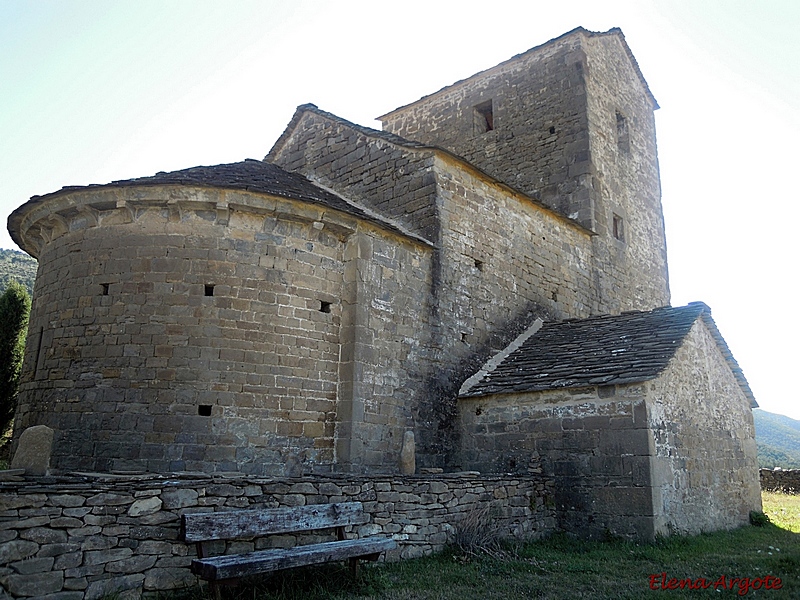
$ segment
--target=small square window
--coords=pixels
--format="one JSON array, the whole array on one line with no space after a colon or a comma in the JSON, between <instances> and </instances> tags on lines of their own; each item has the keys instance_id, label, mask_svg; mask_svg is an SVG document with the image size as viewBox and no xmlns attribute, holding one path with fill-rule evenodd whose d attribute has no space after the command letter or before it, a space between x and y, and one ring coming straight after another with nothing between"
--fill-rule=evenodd
<instances>
[{"instance_id":1,"label":"small square window","mask_svg":"<svg viewBox=\"0 0 800 600\"><path fill-rule=\"evenodd\" d=\"M206 284L204 287L204 295L207 296L213 296L214 294L214 287L216 287L212 284Z\"/></svg>"},{"instance_id":2,"label":"small square window","mask_svg":"<svg viewBox=\"0 0 800 600\"><path fill-rule=\"evenodd\" d=\"M475 106L473 115L474 129L475 133L479 135L485 133L494 129L494 122L492 100L489 100Z\"/></svg>"}]
</instances>

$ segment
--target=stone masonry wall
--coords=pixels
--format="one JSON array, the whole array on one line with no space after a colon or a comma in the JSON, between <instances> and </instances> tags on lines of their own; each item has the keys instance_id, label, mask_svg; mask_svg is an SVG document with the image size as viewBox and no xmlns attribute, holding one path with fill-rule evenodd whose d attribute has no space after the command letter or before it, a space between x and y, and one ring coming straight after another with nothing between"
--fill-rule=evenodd
<instances>
[{"instance_id":1,"label":"stone masonry wall","mask_svg":"<svg viewBox=\"0 0 800 600\"><path fill-rule=\"evenodd\" d=\"M404 431L415 428L413 407L428 397L425 379L436 351L431 345L431 274L432 252L429 247L393 237L360 232L349 240L346 250L345 293L342 299L342 343L337 412L336 447L337 471L393 473L397 471ZM420 458L418 465L425 466Z\"/></svg>"},{"instance_id":2,"label":"stone masonry wall","mask_svg":"<svg viewBox=\"0 0 800 600\"><path fill-rule=\"evenodd\" d=\"M652 538L654 534L652 496L650 473L651 435L647 430L644 386L629 385L517 394L509 394L459 399L463 446L463 464L467 468L490 472L504 471L541 473L555 482L555 506L559 528L586 537L603 537L609 533L632 538Z\"/></svg>"},{"instance_id":3,"label":"stone masonry wall","mask_svg":"<svg viewBox=\"0 0 800 600\"><path fill-rule=\"evenodd\" d=\"M311 107L300 107L287 131L270 152L266 160L293 172L301 173L313 181L332 188L346 197L395 220L407 228L434 242L439 234L436 214L436 189L432 171L433 151L425 148L412 153L394 143L375 137L373 132Z\"/></svg>"},{"instance_id":4,"label":"stone masonry wall","mask_svg":"<svg viewBox=\"0 0 800 600\"><path fill-rule=\"evenodd\" d=\"M587 258L598 312L616 314L628 310L647 310L669 304L666 252L653 112L656 107L618 33L597 34L577 30L383 116L383 129L418 142L443 147L462 157L485 172L549 206L595 232ZM475 128L475 107L492 103L493 127L489 132Z\"/></svg>"},{"instance_id":5,"label":"stone masonry wall","mask_svg":"<svg viewBox=\"0 0 800 600\"><path fill-rule=\"evenodd\" d=\"M358 278L346 262L347 240L362 226L367 236L382 237L376 228L322 207L244 192L168 187L143 189L123 188L72 194L68 206L51 206L49 242L42 247L19 400L17 432L32 424L47 424L57 432L52 467L95 470L144 469L157 473L178 470L236 470L257 475L331 471L334 460L342 319L349 319L346 297ZM388 288L389 274L376 282Z\"/></svg>"},{"instance_id":6,"label":"stone masonry wall","mask_svg":"<svg viewBox=\"0 0 800 600\"><path fill-rule=\"evenodd\" d=\"M787 470L781 469L760 469L760 477L761 489L767 491L778 491L795 494L800 493L800 469L791 469Z\"/></svg>"},{"instance_id":7,"label":"stone masonry wall","mask_svg":"<svg viewBox=\"0 0 800 600\"><path fill-rule=\"evenodd\" d=\"M761 511L761 504L754 425L750 404L730 370L729 366L702 320L697 320L662 376L648 385L648 421L654 436L654 451L653 471L656 532L690 534L721 529L730 529L749 523L749 511Z\"/></svg>"},{"instance_id":8,"label":"stone masonry wall","mask_svg":"<svg viewBox=\"0 0 800 600\"><path fill-rule=\"evenodd\" d=\"M447 475L373 478L262 479L242 476L205 475L118 477L97 474L0 483L0 583L12 598L36 597L42 600L95 600L116 592L118 599L139 598L142 592L153 592L197 585L197 580L188 569L196 548L178 540L180 514L191 513L352 501L361 501L370 520L367 524L348 528L348 537L390 536L398 542L398 549L384 557L388 560L416 557L436 551L452 540L464 518L489 505L491 524L503 536L528 540L554 531L554 513L546 498L552 493L551 485L540 476L482 476L466 473ZM214 551L233 553L322 541L330 532L301 535L281 535L229 543L227 550L221 542Z\"/></svg>"},{"instance_id":9,"label":"stone masonry wall","mask_svg":"<svg viewBox=\"0 0 800 600\"><path fill-rule=\"evenodd\" d=\"M587 107L592 170L590 174L595 210L594 229L599 235L593 238L593 254L598 265L613 265L613 268L599 269L598 294L612 301L611 313L668 305L669 299L665 230L662 210L653 100L647 93L618 35L599 35L585 37ZM615 236L614 218L619 219Z\"/></svg>"},{"instance_id":10,"label":"stone masonry wall","mask_svg":"<svg viewBox=\"0 0 800 600\"><path fill-rule=\"evenodd\" d=\"M578 36L567 36L485 71L382 117L383 129L409 139L450 150L490 175L574 218L591 230L593 223L589 188L583 185L578 175L589 172L589 138L581 41ZM489 132L476 116L476 107L491 102L494 127Z\"/></svg>"}]
</instances>

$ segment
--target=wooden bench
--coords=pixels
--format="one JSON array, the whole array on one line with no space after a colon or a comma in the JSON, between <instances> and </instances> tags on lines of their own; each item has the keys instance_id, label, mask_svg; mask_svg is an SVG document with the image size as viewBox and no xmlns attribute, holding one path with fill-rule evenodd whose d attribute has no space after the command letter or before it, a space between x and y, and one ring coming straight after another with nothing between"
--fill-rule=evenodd
<instances>
[{"instance_id":1,"label":"wooden bench","mask_svg":"<svg viewBox=\"0 0 800 600\"><path fill-rule=\"evenodd\" d=\"M377 560L380 553L396 548L396 542L392 538L374 537L345 540L344 526L364 524L368 519L360 502L350 502L270 509L188 514L182 515L182 537L186 543L196 543L198 558L191 562L191 572L210 582L216 598L220 598L219 583L235 583L239 578L289 568L342 560L348 560L354 576L358 575L358 560ZM290 533L336 528L337 540L297 546L293 548L274 548L234 555L207 556L204 542L261 537L275 534Z\"/></svg>"}]
</instances>

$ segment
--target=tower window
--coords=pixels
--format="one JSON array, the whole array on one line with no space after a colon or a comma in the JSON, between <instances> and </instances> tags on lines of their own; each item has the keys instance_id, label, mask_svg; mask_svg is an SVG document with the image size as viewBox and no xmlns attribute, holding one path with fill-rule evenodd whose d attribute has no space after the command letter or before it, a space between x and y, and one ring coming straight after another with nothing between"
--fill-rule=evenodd
<instances>
[{"instance_id":1,"label":"tower window","mask_svg":"<svg viewBox=\"0 0 800 600\"><path fill-rule=\"evenodd\" d=\"M614 214L612 221L612 229L613 237L620 241L625 241L624 230L624 222L622 217L618 215Z\"/></svg>"},{"instance_id":2,"label":"tower window","mask_svg":"<svg viewBox=\"0 0 800 600\"><path fill-rule=\"evenodd\" d=\"M476 134L480 134L485 133L494 129L494 122L492 100L490 100L474 106L474 130Z\"/></svg>"},{"instance_id":3,"label":"tower window","mask_svg":"<svg viewBox=\"0 0 800 600\"><path fill-rule=\"evenodd\" d=\"M216 287L212 284L206 284L204 287L204 295L207 296L213 296L214 294L214 287Z\"/></svg>"},{"instance_id":4,"label":"tower window","mask_svg":"<svg viewBox=\"0 0 800 600\"><path fill-rule=\"evenodd\" d=\"M630 143L628 123L626 117L620 113L616 111L616 122L617 142L618 148L621 152L628 153L630 150Z\"/></svg>"}]
</instances>

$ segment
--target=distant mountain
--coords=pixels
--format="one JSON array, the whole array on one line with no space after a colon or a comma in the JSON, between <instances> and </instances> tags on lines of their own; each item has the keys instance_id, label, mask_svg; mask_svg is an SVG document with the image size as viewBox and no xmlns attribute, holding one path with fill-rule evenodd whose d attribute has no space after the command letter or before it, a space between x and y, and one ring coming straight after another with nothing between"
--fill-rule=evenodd
<instances>
[{"instance_id":1,"label":"distant mountain","mask_svg":"<svg viewBox=\"0 0 800 600\"><path fill-rule=\"evenodd\" d=\"M767 412L757 408L753 413L755 424L759 467L764 468L772 468L776 467L789 468L800 468L800 421L781 415Z\"/></svg>"},{"instance_id":2,"label":"distant mountain","mask_svg":"<svg viewBox=\"0 0 800 600\"><path fill-rule=\"evenodd\" d=\"M34 283L38 266L38 262L27 254L19 251L7 249L0 249L0 294L4 292L9 282L14 279L23 285L28 289L28 293L32 296Z\"/></svg>"}]
</instances>

